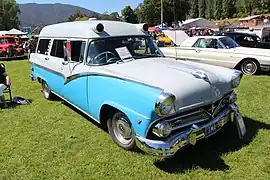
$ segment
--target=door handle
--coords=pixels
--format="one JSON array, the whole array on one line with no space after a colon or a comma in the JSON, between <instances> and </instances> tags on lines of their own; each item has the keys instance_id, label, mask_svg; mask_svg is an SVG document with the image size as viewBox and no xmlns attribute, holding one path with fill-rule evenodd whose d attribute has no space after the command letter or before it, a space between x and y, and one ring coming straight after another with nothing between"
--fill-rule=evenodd
<instances>
[{"instance_id":1,"label":"door handle","mask_svg":"<svg viewBox=\"0 0 270 180\"><path fill-rule=\"evenodd\" d=\"M67 65L69 63L65 61L62 62L63 65Z\"/></svg>"},{"instance_id":2,"label":"door handle","mask_svg":"<svg viewBox=\"0 0 270 180\"><path fill-rule=\"evenodd\" d=\"M46 56L45 60L49 60L48 56L47 58Z\"/></svg>"},{"instance_id":3,"label":"door handle","mask_svg":"<svg viewBox=\"0 0 270 180\"><path fill-rule=\"evenodd\" d=\"M200 50L199 49L195 49L196 54L197 53L200 53Z\"/></svg>"}]
</instances>

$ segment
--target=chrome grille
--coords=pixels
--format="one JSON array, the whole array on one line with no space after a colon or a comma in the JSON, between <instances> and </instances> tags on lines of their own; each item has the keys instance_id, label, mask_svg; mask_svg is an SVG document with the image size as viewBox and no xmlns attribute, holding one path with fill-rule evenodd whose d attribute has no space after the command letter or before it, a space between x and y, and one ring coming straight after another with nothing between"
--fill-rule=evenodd
<instances>
[{"instance_id":1,"label":"chrome grille","mask_svg":"<svg viewBox=\"0 0 270 180\"><path fill-rule=\"evenodd\" d=\"M165 121L169 122L172 127L172 134L179 132L180 128L182 130L189 128L194 124L199 125L199 126L204 124L210 121L216 117L219 112L229 104L230 93L226 95L223 98L216 102L199 108L184 112L185 113L180 114L176 114L172 116L161 119L157 121L151 125L150 132L152 132L153 127L157 124L163 121Z\"/></svg>"}]
</instances>

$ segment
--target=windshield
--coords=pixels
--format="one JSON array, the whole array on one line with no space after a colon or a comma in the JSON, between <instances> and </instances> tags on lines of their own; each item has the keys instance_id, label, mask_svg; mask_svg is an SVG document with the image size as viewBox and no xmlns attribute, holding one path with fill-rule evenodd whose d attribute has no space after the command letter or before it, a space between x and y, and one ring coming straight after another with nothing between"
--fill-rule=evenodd
<instances>
[{"instance_id":1,"label":"windshield","mask_svg":"<svg viewBox=\"0 0 270 180\"><path fill-rule=\"evenodd\" d=\"M163 56L161 52L158 48L154 43L151 37L146 36L144 37L123 37L107 38L95 40L91 42L89 46L87 60L87 64L98 65L103 65L113 63L120 61L131 59L136 59L152 57L158 57Z\"/></svg>"},{"instance_id":2,"label":"windshield","mask_svg":"<svg viewBox=\"0 0 270 180\"><path fill-rule=\"evenodd\" d=\"M239 47L239 46L234 40L229 37L223 37L219 39L227 49L232 48Z\"/></svg>"},{"instance_id":3,"label":"windshield","mask_svg":"<svg viewBox=\"0 0 270 180\"><path fill-rule=\"evenodd\" d=\"M11 38L0 38L0 44L11 43L15 43L15 39Z\"/></svg>"}]
</instances>

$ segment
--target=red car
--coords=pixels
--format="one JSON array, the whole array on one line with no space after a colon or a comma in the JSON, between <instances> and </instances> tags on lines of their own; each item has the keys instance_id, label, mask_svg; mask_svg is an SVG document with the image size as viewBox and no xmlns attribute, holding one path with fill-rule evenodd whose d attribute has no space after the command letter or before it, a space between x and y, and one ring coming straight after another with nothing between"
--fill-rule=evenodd
<instances>
[{"instance_id":1,"label":"red car","mask_svg":"<svg viewBox=\"0 0 270 180\"><path fill-rule=\"evenodd\" d=\"M23 48L19 48L19 47L16 43L15 38L12 36L0 36L0 57L16 57L23 56L24 54L24 50Z\"/></svg>"}]
</instances>

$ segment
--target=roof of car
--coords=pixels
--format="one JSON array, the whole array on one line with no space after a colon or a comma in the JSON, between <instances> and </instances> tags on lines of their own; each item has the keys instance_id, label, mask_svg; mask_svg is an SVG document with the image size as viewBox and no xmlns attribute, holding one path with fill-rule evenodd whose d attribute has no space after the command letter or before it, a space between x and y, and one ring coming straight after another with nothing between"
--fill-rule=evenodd
<instances>
[{"instance_id":1,"label":"roof of car","mask_svg":"<svg viewBox=\"0 0 270 180\"><path fill-rule=\"evenodd\" d=\"M15 38L12 36L8 36L4 35L6 36L0 36L0 38Z\"/></svg>"},{"instance_id":2,"label":"roof of car","mask_svg":"<svg viewBox=\"0 0 270 180\"><path fill-rule=\"evenodd\" d=\"M215 39L224 38L224 36L192 36L194 37L190 37L185 40L180 46L185 47L189 47L193 46L196 41L201 38L206 39Z\"/></svg>"},{"instance_id":3,"label":"roof of car","mask_svg":"<svg viewBox=\"0 0 270 180\"><path fill-rule=\"evenodd\" d=\"M240 35L253 36L258 36L256 34L252 34L247 32L224 32L222 33L218 34L221 35L223 34L226 35Z\"/></svg>"},{"instance_id":4,"label":"roof of car","mask_svg":"<svg viewBox=\"0 0 270 180\"><path fill-rule=\"evenodd\" d=\"M116 36L124 36L133 35L135 36L148 35L142 30L143 24L136 24L138 25L123 22L115 21L109 21L93 20L89 20L87 21L82 21L68 22L51 25L47 26L42 29L40 33L40 37L58 37L67 38L71 37L76 38L88 38L86 39L95 38L105 37ZM94 30L97 25L97 24L102 23L104 27L104 31L102 33L98 33Z\"/></svg>"}]
</instances>

